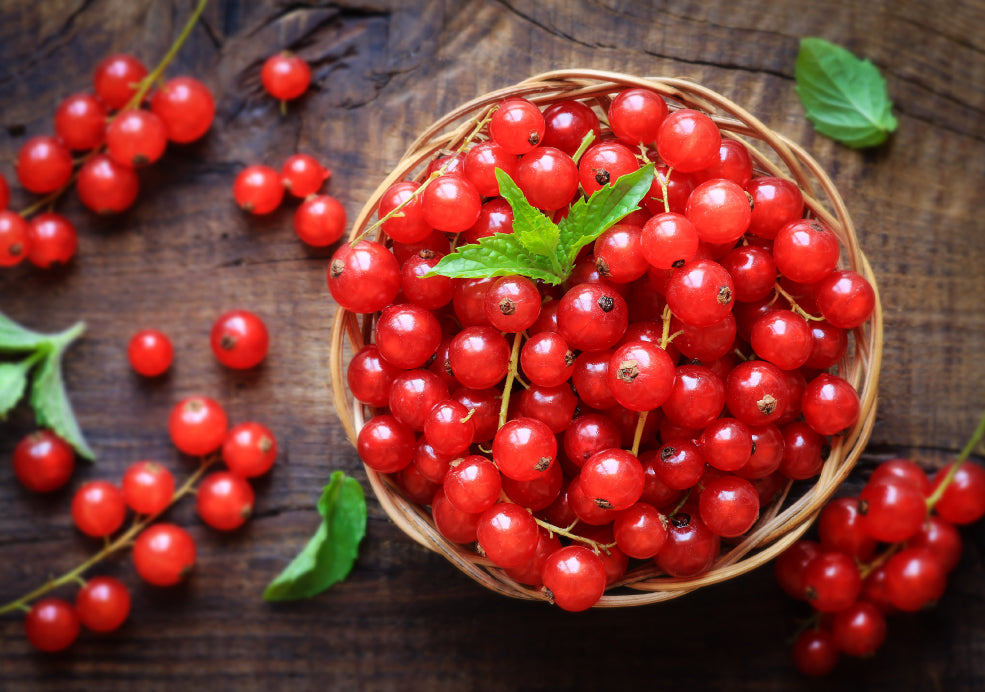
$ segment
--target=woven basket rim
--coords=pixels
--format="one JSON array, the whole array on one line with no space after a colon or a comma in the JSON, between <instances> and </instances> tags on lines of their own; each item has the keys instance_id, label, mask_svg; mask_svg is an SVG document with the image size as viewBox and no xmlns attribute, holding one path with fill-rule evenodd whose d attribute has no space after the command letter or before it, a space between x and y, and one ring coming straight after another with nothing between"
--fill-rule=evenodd
<instances>
[{"instance_id":1,"label":"woven basket rim","mask_svg":"<svg viewBox=\"0 0 985 692\"><path fill-rule=\"evenodd\" d=\"M588 69L568 69L542 73L515 84L483 94L450 111L421 133L368 199L352 224L349 239L365 234L385 190L397 181L423 176L423 166L441 153L455 151L490 107L510 96L522 96L538 104L575 98L600 104L622 88L642 87L662 94L673 107L695 108L710 114L725 135L744 143L758 172L791 180L803 191L807 212L833 230L840 240L848 267L866 278L876 293L875 311L865 324L853 330L854 345L835 369L860 392L861 415L852 429L831 439L830 454L810 489L788 503L792 482L788 482L780 498L767 507L755 526L738 544L722 552L710 570L690 578L673 578L658 574L655 567L636 567L618 584L608 589L595 607L621 607L649 604L678 597L702 587L735 578L771 561L806 532L823 506L851 472L871 434L876 418L877 390L882 355L883 313L873 269L862 251L846 205L827 173L804 148L769 128L749 112L717 92L686 79L636 76ZM363 465L371 486L386 515L407 535L421 545L444 556L462 572L489 589L514 598L548 601L550 596L542 590L521 584L466 546L451 543L436 530L427 510L405 499L391 479ZM349 440L354 444L368 412L348 393L345 372L345 347L353 353L369 340L372 316L358 316L338 307L331 332L330 374L335 408ZM782 167L753 145L767 145Z\"/></svg>"}]
</instances>

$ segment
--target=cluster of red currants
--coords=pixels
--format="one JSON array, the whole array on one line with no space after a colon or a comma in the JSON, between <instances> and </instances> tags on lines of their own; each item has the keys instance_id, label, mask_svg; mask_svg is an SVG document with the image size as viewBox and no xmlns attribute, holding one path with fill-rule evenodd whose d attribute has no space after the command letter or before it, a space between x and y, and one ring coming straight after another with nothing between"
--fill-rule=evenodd
<instances>
[{"instance_id":1,"label":"cluster of red currants","mask_svg":"<svg viewBox=\"0 0 985 692\"><path fill-rule=\"evenodd\" d=\"M697 575L713 567L723 539L735 540L755 525L761 507L790 479L808 479L820 473L827 437L852 428L861 413L859 396L849 381L829 372L845 356L850 331L865 324L876 306L875 290L861 274L839 268L840 238L819 220L805 217L803 193L787 179L756 174L744 144L723 136L715 122L699 110L669 107L660 94L636 88L616 93L606 114L611 133L587 104L569 99L542 110L524 98L504 101L460 150L432 162L420 182L396 182L378 204L382 239L357 238L337 249L328 268L328 288L342 309L375 314L374 340L353 356L346 376L351 393L375 413L359 431L358 450L366 466L391 476L411 500L430 506L435 526L451 542L471 544L518 583L547 587L556 604L570 610L586 609L623 578L631 560L651 561L674 578ZM584 248L560 287L518 275L454 278L434 273L438 262L460 244L514 231L514 208L498 194L496 169L509 174L530 204L557 220L567 215L572 204L654 161L657 173L641 206ZM524 387L511 397L514 380Z\"/></svg>"},{"instance_id":2,"label":"cluster of red currants","mask_svg":"<svg viewBox=\"0 0 985 692\"><path fill-rule=\"evenodd\" d=\"M243 422L229 429L226 413L218 401L195 395L178 403L171 412L168 427L171 440L182 453L202 458L201 467L177 490L174 475L163 465L153 461L137 461L127 468L119 485L102 479L84 482L75 493L70 507L73 520L80 532L105 541L104 547L92 558L28 596L0 608L0 613L18 607L26 609L25 630L30 643L42 651L64 650L79 636L80 624L97 633L116 630L128 617L131 600L127 585L112 576L101 575L83 581L82 573L109 555L132 546L134 566L139 577L155 586L177 585L194 566L197 551L193 537L179 525L155 520L184 495L195 492L197 513L206 524L223 532L239 528L251 515L255 494L248 479L267 473L277 457L276 440L268 428L257 422ZM37 492L52 492L68 482L74 466L74 454L70 446L49 431L39 431L24 438L15 448L13 461L16 475L27 488ZM53 589L82 581L74 605L61 598L45 595ZM228 469L202 475L220 457ZM130 526L121 532L129 508L135 516Z\"/></svg>"},{"instance_id":3,"label":"cluster of red currants","mask_svg":"<svg viewBox=\"0 0 985 692\"><path fill-rule=\"evenodd\" d=\"M823 508L817 524L818 540L798 540L775 561L775 573L781 588L793 597L810 603L816 613L794 642L793 657L797 668L808 675L823 675L833 670L841 653L852 656L873 655L886 637L886 614L917 611L935 603L945 592L947 575L959 564L963 541L956 525L970 524L985 515L985 469L971 462L951 463L930 479L918 464L906 459L893 459L880 464L857 497L836 498Z\"/></svg>"},{"instance_id":4,"label":"cluster of red currants","mask_svg":"<svg viewBox=\"0 0 985 692\"><path fill-rule=\"evenodd\" d=\"M122 212L133 204L139 192L138 168L154 163L163 155L168 143L189 143L205 135L213 120L216 107L210 90L200 81L188 76L174 77L150 92L160 74L149 72L142 62L132 55L119 54L106 57L93 72L93 92L70 95L61 102L54 116L54 136L35 136L23 144L17 157L16 174L25 191L49 196L21 214L8 210L9 187L0 177L0 266L14 266L25 259L42 268L68 262L78 249L75 225L63 215L50 211L34 214L56 198L74 181L79 199L92 211L103 214ZM78 161L73 158L73 152L85 152Z\"/></svg>"},{"instance_id":5,"label":"cluster of red currants","mask_svg":"<svg viewBox=\"0 0 985 692\"><path fill-rule=\"evenodd\" d=\"M247 212L260 215L273 212L280 206L286 191L303 200L295 212L294 221L295 232L302 241L314 247L326 247L338 241L344 233L346 225L346 213L344 207L337 198L324 194L318 194L324 182L330 178L332 172L323 166L316 158L308 154L300 153L290 156L284 163L280 172L269 166L262 164L249 165L239 173L233 185L233 195L238 205Z\"/></svg>"}]
</instances>

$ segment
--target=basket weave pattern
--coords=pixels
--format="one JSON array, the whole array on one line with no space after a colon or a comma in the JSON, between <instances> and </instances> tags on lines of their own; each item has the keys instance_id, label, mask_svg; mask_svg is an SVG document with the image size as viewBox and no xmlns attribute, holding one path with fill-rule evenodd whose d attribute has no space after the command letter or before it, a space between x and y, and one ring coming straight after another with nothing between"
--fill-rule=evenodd
<instances>
[{"instance_id":1,"label":"basket weave pattern","mask_svg":"<svg viewBox=\"0 0 985 692\"><path fill-rule=\"evenodd\" d=\"M362 235L372 223L382 194L395 182L410 179L423 181L427 164L438 156L458 150L489 110L507 97L522 96L544 108L560 100L578 99L604 113L617 91L638 86L663 94L670 107L692 107L710 115L726 137L734 138L746 145L758 174L789 178L803 190L807 215L822 221L841 239L843 265L861 274L876 288L873 272L861 249L845 204L829 177L805 150L769 128L739 106L714 91L683 79L635 77L623 74L585 70L565 70L541 74L514 85L485 94L448 113L420 135L362 208L351 229L350 239ZM869 438L875 420L877 383L882 349L882 314L877 292L876 309L868 322L855 330L847 354L834 370L856 388L861 398L861 414L854 428L831 440L831 449L821 473L807 491L793 498L790 482L762 512L757 524L735 545L726 545L711 570L695 577L680 580L662 575L651 561L629 570L619 584L609 588L595 607L617 607L647 604L680 596L703 586L725 581L767 563L803 535L840 483L848 476ZM451 543L436 530L428 509L406 500L391 479L365 467L371 485L386 514L412 539L445 557L466 574L492 590L515 598L549 600L545 592L513 581L504 572L468 546ZM372 412L353 399L346 386L346 355L354 353L371 339L374 315L355 315L339 307L331 335L331 377L335 406L347 435L354 445L360 428Z\"/></svg>"}]
</instances>

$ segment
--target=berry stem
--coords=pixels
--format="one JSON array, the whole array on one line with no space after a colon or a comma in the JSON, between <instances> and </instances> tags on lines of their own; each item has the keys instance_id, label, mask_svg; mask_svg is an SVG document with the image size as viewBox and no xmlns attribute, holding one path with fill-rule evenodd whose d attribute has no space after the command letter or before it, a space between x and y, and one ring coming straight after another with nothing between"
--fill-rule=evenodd
<instances>
[{"instance_id":1,"label":"berry stem","mask_svg":"<svg viewBox=\"0 0 985 692\"><path fill-rule=\"evenodd\" d=\"M634 439L631 452L634 456L638 457L643 430L648 416L648 410L640 412L635 430Z\"/></svg>"},{"instance_id":2,"label":"berry stem","mask_svg":"<svg viewBox=\"0 0 985 692\"><path fill-rule=\"evenodd\" d=\"M26 609L29 604L53 590L73 582L84 584L83 574L92 567L113 554L132 545L135 538L150 524L180 499L193 491L195 485L205 472L219 458L214 457L203 459L199 468L187 478L183 484L175 491L167 507L156 514L136 517L128 529L104 545L102 549L72 569L50 580L36 589L12 601L0 606L0 615L20 609Z\"/></svg>"},{"instance_id":3,"label":"berry stem","mask_svg":"<svg viewBox=\"0 0 985 692\"><path fill-rule=\"evenodd\" d=\"M506 379L504 386L500 411L499 416L499 428L506 424L507 418L511 391L513 383L517 376L517 369L522 338L522 332L517 332L514 337L514 341Z\"/></svg>"},{"instance_id":4,"label":"berry stem","mask_svg":"<svg viewBox=\"0 0 985 692\"><path fill-rule=\"evenodd\" d=\"M670 213L668 190L668 181L672 171L672 170L668 165L666 175L661 175L658 171L656 174L660 181L662 196L662 200L664 207L665 213Z\"/></svg>"},{"instance_id":5,"label":"berry stem","mask_svg":"<svg viewBox=\"0 0 985 692\"><path fill-rule=\"evenodd\" d=\"M577 523L577 521L567 528L562 528L554 525L544 520L534 517L537 524L546 529L549 533L558 535L587 544L597 553L603 551L609 553L609 548L615 546L615 543L607 544L603 544L599 542L572 532L570 529Z\"/></svg>"},{"instance_id":6,"label":"berry stem","mask_svg":"<svg viewBox=\"0 0 985 692\"><path fill-rule=\"evenodd\" d=\"M927 512L931 512L935 505L940 499L952 481L961 465L965 462L975 449L982 443L985 438L985 415L984 413L973 434L964 447L959 453L955 461L950 468L941 483L927 499Z\"/></svg>"},{"instance_id":7,"label":"berry stem","mask_svg":"<svg viewBox=\"0 0 985 692\"><path fill-rule=\"evenodd\" d=\"M777 283L776 283L774 287L777 294L787 300L791 307L790 310L799 315L808 321L823 321L824 317L810 314L799 305L794 297Z\"/></svg>"},{"instance_id":8,"label":"berry stem","mask_svg":"<svg viewBox=\"0 0 985 692\"><path fill-rule=\"evenodd\" d=\"M576 166L578 165L580 159L585 152L591 145L594 142L595 138L594 130L589 130L583 138L577 149L572 156L572 159Z\"/></svg>"},{"instance_id":9,"label":"berry stem","mask_svg":"<svg viewBox=\"0 0 985 692\"><path fill-rule=\"evenodd\" d=\"M664 309L662 315L662 333L660 347L665 350L671 339L670 331L672 316L672 312L668 304Z\"/></svg>"}]
</instances>

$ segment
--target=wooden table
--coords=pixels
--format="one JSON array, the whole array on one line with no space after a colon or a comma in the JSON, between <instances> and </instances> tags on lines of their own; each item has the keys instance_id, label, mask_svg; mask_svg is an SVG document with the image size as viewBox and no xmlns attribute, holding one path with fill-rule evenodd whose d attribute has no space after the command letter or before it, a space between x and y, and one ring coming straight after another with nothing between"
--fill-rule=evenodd
<instances>
[{"instance_id":1,"label":"wooden table","mask_svg":"<svg viewBox=\"0 0 985 692\"><path fill-rule=\"evenodd\" d=\"M32 496L17 484L8 461L0 465L0 602L9 600L75 564L99 547L73 529L68 510L72 490L88 478L117 479L129 462L155 458L183 475L192 469L169 445L165 421L174 402L195 392L220 399L234 421L257 419L275 430L283 452L272 474L257 484L256 516L245 529L224 536L204 528L187 500L168 515L198 539L200 561L188 583L165 591L140 584L125 556L99 567L133 587L134 607L129 622L114 635L85 635L66 654L42 655L30 650L19 617L0 618L0 689L306 689L425 690L686 689L786 690L796 688L975 690L985 689L985 525L965 529L966 553L938 607L918 614L890 617L888 640L872 660L843 660L827 682L806 681L792 668L787 645L805 609L779 592L769 568L655 607L568 614L542 604L509 600L486 591L402 535L370 498L368 534L349 580L312 601L273 606L261 601L262 588L296 553L318 523L313 503L332 469L365 479L360 462L336 421L328 386L328 335L335 307L324 286L328 250L306 248L292 232L293 200L266 218L247 217L231 201L231 182L242 166L259 162L277 166L294 151L313 152L334 170L329 189L353 216L417 132L457 103L547 69L574 66L691 78L722 92L813 152L843 193L880 282L887 323L879 415L869 448L848 490L857 489L876 461L905 453L932 467L944 463L965 441L985 407L985 222L981 210L985 158L985 1L827 2L491 2L368 0L335 4L214 1L168 74L197 74L213 88L219 106L214 126L203 142L170 148L162 162L140 173L142 192L133 210L113 219L93 216L70 194L57 205L80 229L79 256L66 268L45 272L26 266L0 272L0 311L34 328L54 331L84 318L88 332L66 359L67 387L99 463L80 464L68 488L51 496ZM109 52L130 51L152 65L163 55L193 7L190 0L4 1L0 2L0 171L13 182L16 151L29 136L52 132L52 114L63 96L88 89L94 65ZM794 92L793 69L799 37L821 35L873 60L885 74L901 125L889 144L867 153L850 150L814 133ZM219 366L208 349L208 329L217 315L238 306L263 315L273 334L270 356L259 370L237 374ZM286 47L299 52L314 67L314 88L284 113L262 91L257 74L263 58ZM124 352L132 331L152 325L172 335L177 353L172 373L147 382L130 371ZM6 459L33 422L25 405L0 426L0 459ZM15 189L14 209L31 201Z\"/></svg>"}]
</instances>

